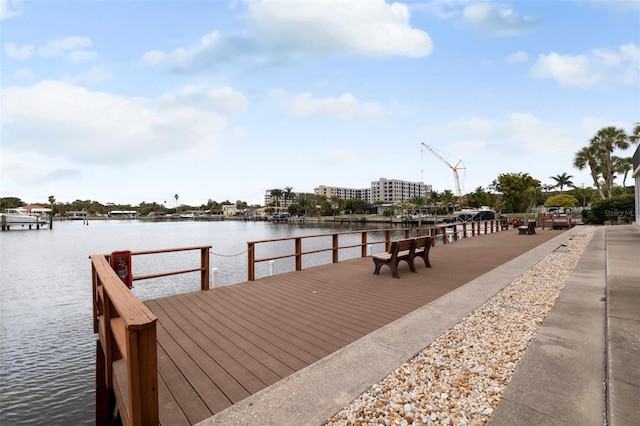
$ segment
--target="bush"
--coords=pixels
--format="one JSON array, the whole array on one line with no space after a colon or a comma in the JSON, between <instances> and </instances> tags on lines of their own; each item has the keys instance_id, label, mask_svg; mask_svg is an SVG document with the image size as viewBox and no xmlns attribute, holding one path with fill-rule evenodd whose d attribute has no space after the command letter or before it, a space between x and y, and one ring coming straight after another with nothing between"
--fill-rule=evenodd
<instances>
[{"instance_id":1,"label":"bush","mask_svg":"<svg viewBox=\"0 0 640 426\"><path fill-rule=\"evenodd\" d=\"M585 223L590 224L621 223L628 223L632 221L635 216L635 210L634 206L635 200L633 193L595 202L592 206L590 210L583 212L583 219Z\"/></svg>"},{"instance_id":2,"label":"bush","mask_svg":"<svg viewBox=\"0 0 640 426\"><path fill-rule=\"evenodd\" d=\"M570 208L574 207L578 204L578 200L574 197L570 195L566 194L560 194L549 197L545 202L544 205L546 207L556 206L560 206L566 208Z\"/></svg>"}]
</instances>

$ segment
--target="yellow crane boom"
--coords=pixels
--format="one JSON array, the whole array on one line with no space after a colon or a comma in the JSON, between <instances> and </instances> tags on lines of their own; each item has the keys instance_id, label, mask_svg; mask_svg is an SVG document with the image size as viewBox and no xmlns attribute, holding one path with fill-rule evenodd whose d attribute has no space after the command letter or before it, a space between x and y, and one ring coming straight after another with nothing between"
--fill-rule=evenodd
<instances>
[{"instance_id":1,"label":"yellow crane boom","mask_svg":"<svg viewBox=\"0 0 640 426\"><path fill-rule=\"evenodd\" d=\"M436 157L452 169L454 176L455 187L457 196L460 197L462 196L460 183L459 178L458 170L465 169L464 165L462 164L462 160L458 161L454 167L447 161L432 147L423 142L421 144L430 152Z\"/></svg>"}]
</instances>

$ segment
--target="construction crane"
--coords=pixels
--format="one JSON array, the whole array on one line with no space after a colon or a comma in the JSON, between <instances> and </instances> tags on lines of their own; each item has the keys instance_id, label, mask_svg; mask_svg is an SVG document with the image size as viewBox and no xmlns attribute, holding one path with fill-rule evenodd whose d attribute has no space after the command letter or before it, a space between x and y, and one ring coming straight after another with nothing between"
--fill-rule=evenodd
<instances>
[{"instance_id":1,"label":"construction crane","mask_svg":"<svg viewBox=\"0 0 640 426\"><path fill-rule=\"evenodd\" d=\"M458 161L454 167L442 157L435 149L428 145L422 142L421 144L430 152L449 167L453 170L455 185L457 197L461 197L462 196L460 183L459 178L458 170L465 169L464 165L462 164L462 160Z\"/></svg>"}]
</instances>

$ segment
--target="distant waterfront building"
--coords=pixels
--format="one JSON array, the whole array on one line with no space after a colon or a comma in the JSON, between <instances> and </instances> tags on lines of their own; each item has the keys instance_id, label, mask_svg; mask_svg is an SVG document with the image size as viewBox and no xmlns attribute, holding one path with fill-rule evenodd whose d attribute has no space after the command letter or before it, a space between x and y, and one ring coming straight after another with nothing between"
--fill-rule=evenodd
<instances>
[{"instance_id":1,"label":"distant waterfront building","mask_svg":"<svg viewBox=\"0 0 640 426\"><path fill-rule=\"evenodd\" d=\"M318 196L324 196L328 199L334 198L345 199L353 199L355 198L364 200L370 203L371 197L371 188L358 189L341 187L328 187L321 184L318 188L314 188L314 194Z\"/></svg>"},{"instance_id":2,"label":"distant waterfront building","mask_svg":"<svg viewBox=\"0 0 640 426\"><path fill-rule=\"evenodd\" d=\"M421 197L426 198L427 194L431 191L431 185L426 185L422 182L412 182L393 179L380 178L378 181L371 182L371 192L372 202L383 201L393 203L398 203L404 201L409 201L415 197Z\"/></svg>"},{"instance_id":3,"label":"distant waterfront building","mask_svg":"<svg viewBox=\"0 0 640 426\"><path fill-rule=\"evenodd\" d=\"M431 185L426 185L422 182L412 182L394 179L379 178L381 179L371 182L371 187L362 189L339 187L328 187L322 185L314 189L314 195L325 196L329 199L334 198L347 199L358 198L373 203L380 201L388 203L398 203L404 201L409 201L415 197L426 197L432 188Z\"/></svg>"},{"instance_id":4,"label":"distant waterfront building","mask_svg":"<svg viewBox=\"0 0 640 426\"><path fill-rule=\"evenodd\" d=\"M285 198L285 190L280 189L283 193L281 197L279 197L278 206L284 207L288 207L294 203L302 196L309 195L311 194L296 192L292 192L294 198L292 199ZM275 205L275 200L271 193L277 189L273 188L275 189L270 189L266 190L264 200L265 206Z\"/></svg>"}]
</instances>

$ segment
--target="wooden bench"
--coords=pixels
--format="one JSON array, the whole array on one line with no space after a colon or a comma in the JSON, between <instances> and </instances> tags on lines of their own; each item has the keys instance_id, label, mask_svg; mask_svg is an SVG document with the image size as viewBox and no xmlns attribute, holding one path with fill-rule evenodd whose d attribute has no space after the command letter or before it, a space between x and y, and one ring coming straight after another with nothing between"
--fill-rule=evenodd
<instances>
[{"instance_id":1,"label":"wooden bench","mask_svg":"<svg viewBox=\"0 0 640 426\"><path fill-rule=\"evenodd\" d=\"M522 226L518 227L519 233L521 235L529 235L536 234L535 227L536 229L536 221L530 221L527 226Z\"/></svg>"},{"instance_id":2,"label":"wooden bench","mask_svg":"<svg viewBox=\"0 0 640 426\"><path fill-rule=\"evenodd\" d=\"M399 278L398 269L398 265L400 261L406 261L409 265L411 272L416 272L413 263L413 259L415 255L416 242L415 238L392 241L388 251L384 253L374 255L373 259L375 266L374 274L379 275L380 270L383 265L387 265L391 270L394 278Z\"/></svg>"},{"instance_id":3,"label":"wooden bench","mask_svg":"<svg viewBox=\"0 0 640 426\"><path fill-rule=\"evenodd\" d=\"M431 265L429 259L429 253L432 241L430 236L426 236L422 237L416 237L416 245L414 255L414 257L409 264L413 264L413 259L418 258L422 258L425 264L425 266L431 268Z\"/></svg>"}]
</instances>

